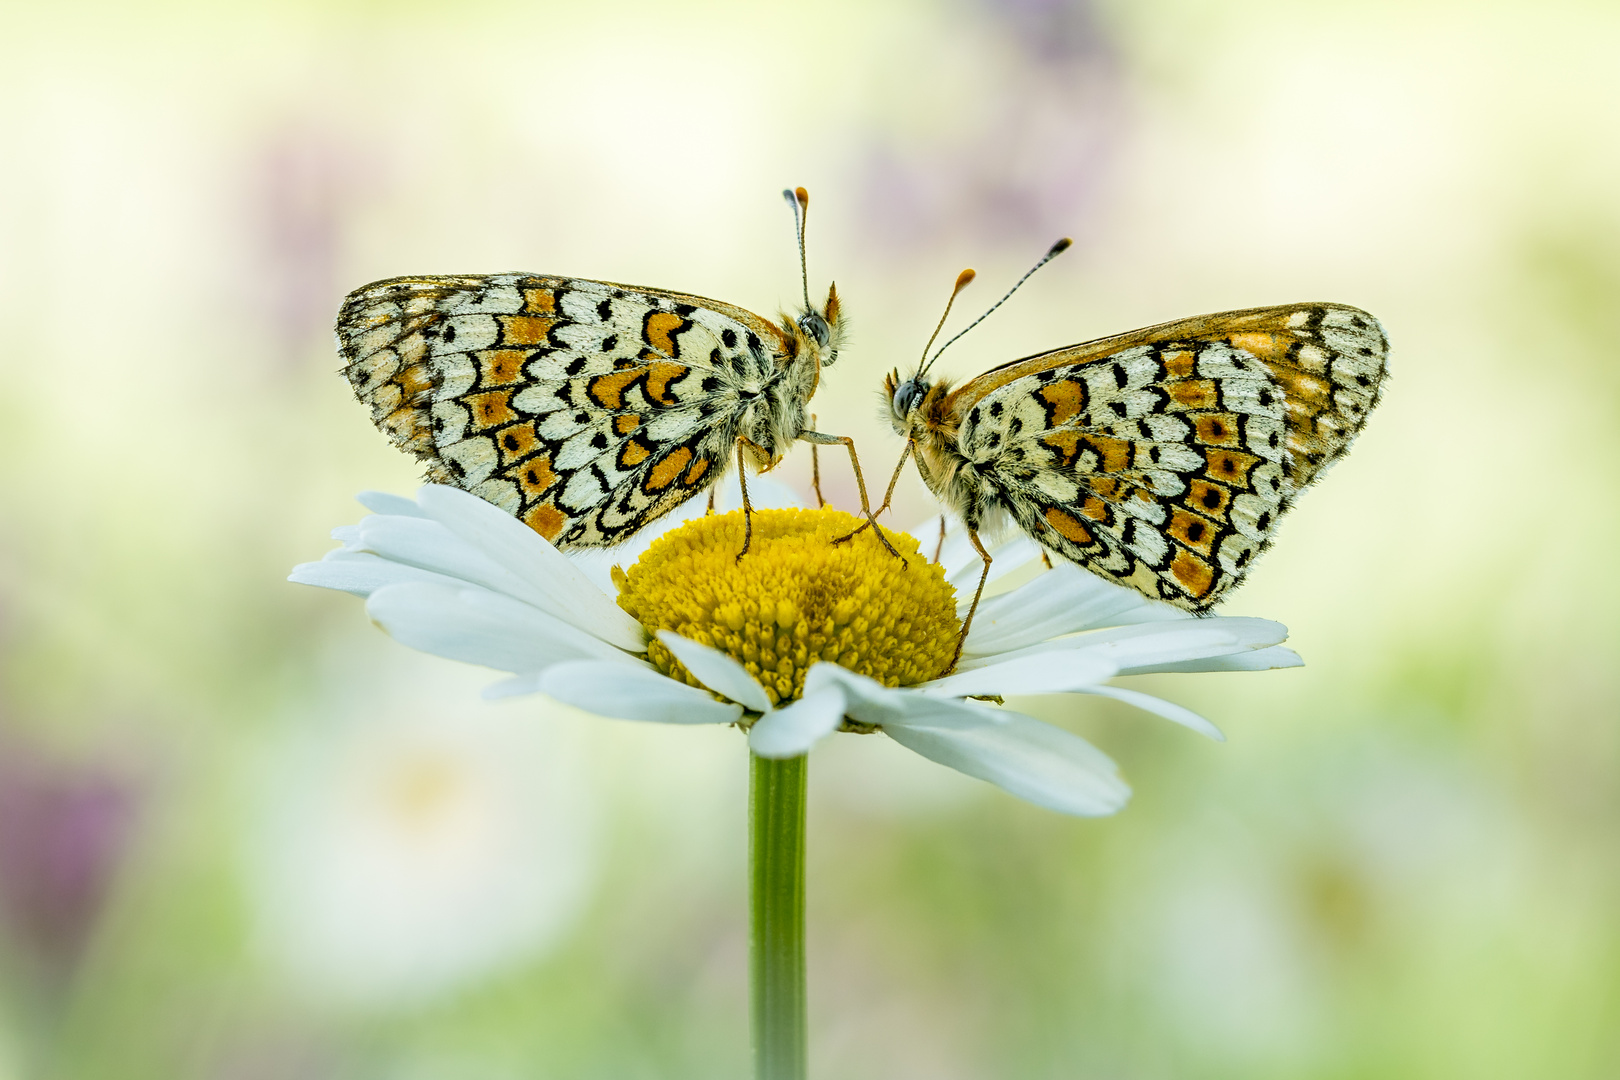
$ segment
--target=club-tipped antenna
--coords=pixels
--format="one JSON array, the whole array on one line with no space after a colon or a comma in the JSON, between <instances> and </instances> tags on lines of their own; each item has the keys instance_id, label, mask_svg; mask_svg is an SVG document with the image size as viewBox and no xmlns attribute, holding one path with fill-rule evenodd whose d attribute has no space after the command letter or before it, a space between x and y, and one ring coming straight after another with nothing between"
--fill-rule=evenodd
<instances>
[{"instance_id":1,"label":"club-tipped antenna","mask_svg":"<svg viewBox=\"0 0 1620 1080\"><path fill-rule=\"evenodd\" d=\"M976 273L972 268L966 268L958 275L953 290L942 316L924 348L919 361L919 376L923 366L922 361L926 359L929 350L940 333L953 305L956 298L965 287L975 279Z\"/></svg>"},{"instance_id":2,"label":"club-tipped antenna","mask_svg":"<svg viewBox=\"0 0 1620 1080\"><path fill-rule=\"evenodd\" d=\"M804 232L808 208L808 192L803 186L790 190L784 189L782 194L794 211L796 231L801 268L801 283L803 292L805 311L813 310L809 299Z\"/></svg>"},{"instance_id":3,"label":"club-tipped antenna","mask_svg":"<svg viewBox=\"0 0 1620 1080\"><path fill-rule=\"evenodd\" d=\"M1056 242L1035 265L1020 278L1006 294L968 326L950 339L924 363L919 375L935 362L944 351L952 344L974 328L1010 298L1031 276L1048 262L1071 246L1072 240L1066 237Z\"/></svg>"}]
</instances>

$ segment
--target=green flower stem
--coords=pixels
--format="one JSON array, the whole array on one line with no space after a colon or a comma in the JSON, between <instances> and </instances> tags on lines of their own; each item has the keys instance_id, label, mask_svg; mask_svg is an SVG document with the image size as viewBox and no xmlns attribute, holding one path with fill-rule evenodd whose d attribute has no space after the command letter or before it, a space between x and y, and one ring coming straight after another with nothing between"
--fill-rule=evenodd
<instances>
[{"instance_id":1,"label":"green flower stem","mask_svg":"<svg viewBox=\"0 0 1620 1080\"><path fill-rule=\"evenodd\" d=\"M804 871L807 756L775 761L751 755L750 814L750 969L752 1042L755 1080L803 1080L807 1075L807 1050Z\"/></svg>"}]
</instances>

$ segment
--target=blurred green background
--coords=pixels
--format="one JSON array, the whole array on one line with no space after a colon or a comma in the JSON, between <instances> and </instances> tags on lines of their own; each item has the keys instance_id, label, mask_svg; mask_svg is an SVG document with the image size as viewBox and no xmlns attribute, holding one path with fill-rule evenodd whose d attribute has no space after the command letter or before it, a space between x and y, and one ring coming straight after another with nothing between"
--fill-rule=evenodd
<instances>
[{"instance_id":1,"label":"blurred green background","mask_svg":"<svg viewBox=\"0 0 1620 1080\"><path fill-rule=\"evenodd\" d=\"M338 379L329 323L346 290L391 274L531 270L673 287L771 313L799 294L784 185L808 186L811 290L837 279L854 337L814 401L823 429L854 435L873 474L900 449L878 414L881 373L914 360L960 267L981 271L964 311L988 302L1058 235L1077 243L942 364L958 377L1028 352L1189 314L1309 298L1353 302L1380 316L1393 343L1391 385L1355 452L1290 515L1278 545L1224 610L1287 622L1305 669L1137 681L1212 717L1232 740L1220 746L1098 699L1020 701L1116 755L1137 795L1117 819L1080 822L1033 808L870 736L830 739L812 761L810 915L813 1071L824 1078L1620 1077L1620 202L1620 11L1611 3L1331 3L1033 0L762 5L692 4L6 4L0 47L0 1077L138 1080L745 1076L744 741L732 730L670 730L598 720L535 699L483 704L486 673L410 653L370 627L354 598L286 585L292 564L319 557L365 487L410 493L417 478ZM901 525L931 511L915 478L902 485ZM847 469L827 468L835 501L852 502Z\"/></svg>"}]
</instances>

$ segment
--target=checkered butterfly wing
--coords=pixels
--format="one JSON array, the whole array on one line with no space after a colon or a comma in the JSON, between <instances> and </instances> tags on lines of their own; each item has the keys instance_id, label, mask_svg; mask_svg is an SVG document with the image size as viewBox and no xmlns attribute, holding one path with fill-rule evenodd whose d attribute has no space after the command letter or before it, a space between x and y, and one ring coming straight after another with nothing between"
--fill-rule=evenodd
<instances>
[{"instance_id":1,"label":"checkered butterfly wing","mask_svg":"<svg viewBox=\"0 0 1620 1080\"><path fill-rule=\"evenodd\" d=\"M561 547L611 546L709 486L723 473L738 432L740 392L770 376L785 347L782 331L763 318L733 306L695 296L584 279L517 275L404 277L379 281L348 295L335 328L346 376L378 426L395 444L427 463L427 479L461 487L508 511Z\"/></svg>"},{"instance_id":2,"label":"checkered butterfly wing","mask_svg":"<svg viewBox=\"0 0 1620 1080\"><path fill-rule=\"evenodd\" d=\"M1375 318L1350 306L1313 303L1228 312L1173 322L1028 358L993 370L953 392L945 406L957 421L960 452L997 488L1000 503L1031 536L1095 573L1190 610L1203 611L1240 581L1297 495L1346 450L1379 397L1388 345Z\"/></svg>"}]
</instances>

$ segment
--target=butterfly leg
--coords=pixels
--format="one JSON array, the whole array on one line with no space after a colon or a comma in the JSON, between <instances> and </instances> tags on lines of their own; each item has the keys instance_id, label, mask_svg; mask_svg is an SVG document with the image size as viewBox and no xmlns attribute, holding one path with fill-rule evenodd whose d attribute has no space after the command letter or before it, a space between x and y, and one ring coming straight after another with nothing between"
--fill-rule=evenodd
<instances>
[{"instance_id":1,"label":"butterfly leg","mask_svg":"<svg viewBox=\"0 0 1620 1080\"><path fill-rule=\"evenodd\" d=\"M947 533L945 517L943 511L940 516L939 535L935 553L932 561L936 564L940 562Z\"/></svg>"},{"instance_id":2,"label":"butterfly leg","mask_svg":"<svg viewBox=\"0 0 1620 1080\"><path fill-rule=\"evenodd\" d=\"M834 543L850 538L870 525L875 525L875 514L871 510L862 472L854 446L852 438L845 436L833 436L811 431L805 431L800 434L800 439L811 443L813 447L818 444L823 445L842 444L848 449L860 496L862 514L866 519L865 523L847 536L839 538ZM876 534L889 552L897 558L903 558L880 529L875 529ZM881 512L889 506L887 496L884 505L877 513ZM892 497L893 482L888 492Z\"/></svg>"},{"instance_id":3,"label":"butterfly leg","mask_svg":"<svg viewBox=\"0 0 1620 1080\"><path fill-rule=\"evenodd\" d=\"M751 519L752 509L746 486L745 463L743 446L744 440L739 439L736 447L737 455L738 476L745 523L745 540L741 550L736 557L737 562L749 551L751 544Z\"/></svg>"},{"instance_id":4,"label":"butterfly leg","mask_svg":"<svg viewBox=\"0 0 1620 1080\"><path fill-rule=\"evenodd\" d=\"M913 444L908 441L889 483L887 487L883 503L876 511L867 514L867 521L848 534L834 539L832 543L841 543L853 538L875 522L875 517L889 509L893 493L905 464L914 449ZM863 505L864 503L864 484L862 484ZM859 471L857 466L857 477L859 481Z\"/></svg>"},{"instance_id":5,"label":"butterfly leg","mask_svg":"<svg viewBox=\"0 0 1620 1080\"><path fill-rule=\"evenodd\" d=\"M716 496L718 484L710 484L707 500L707 506L705 516L712 516L715 511Z\"/></svg>"},{"instance_id":6,"label":"butterfly leg","mask_svg":"<svg viewBox=\"0 0 1620 1080\"><path fill-rule=\"evenodd\" d=\"M812 488L818 504L818 508L825 507L826 501L821 490L820 483L819 458L819 444L812 442L811 447L812 475ZM816 422L816 417L813 413L809 419L813 428Z\"/></svg>"},{"instance_id":7,"label":"butterfly leg","mask_svg":"<svg viewBox=\"0 0 1620 1080\"><path fill-rule=\"evenodd\" d=\"M973 546L983 561L983 568L967 615L963 623L950 664L946 670L945 674L953 673L960 658L988 576L988 572L993 559L983 546L976 531L969 527L968 536Z\"/></svg>"}]
</instances>

